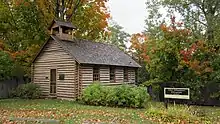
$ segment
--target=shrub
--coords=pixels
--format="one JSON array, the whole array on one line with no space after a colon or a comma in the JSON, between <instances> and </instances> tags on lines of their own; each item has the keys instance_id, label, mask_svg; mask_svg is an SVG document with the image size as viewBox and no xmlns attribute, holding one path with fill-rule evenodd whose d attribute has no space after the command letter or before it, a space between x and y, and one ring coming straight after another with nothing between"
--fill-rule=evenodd
<instances>
[{"instance_id":1,"label":"shrub","mask_svg":"<svg viewBox=\"0 0 220 124\"><path fill-rule=\"evenodd\" d=\"M16 89L12 90L11 95L11 97L16 97L24 99L33 99L40 98L41 92L39 86L35 84L31 83L26 83L28 84L23 84L19 85Z\"/></svg>"},{"instance_id":2,"label":"shrub","mask_svg":"<svg viewBox=\"0 0 220 124\"><path fill-rule=\"evenodd\" d=\"M98 83L94 83L94 84L90 86L84 90L83 95L83 100L86 104L99 105L101 104L103 99L104 99L105 96L103 95L105 95L103 89Z\"/></svg>"},{"instance_id":3,"label":"shrub","mask_svg":"<svg viewBox=\"0 0 220 124\"><path fill-rule=\"evenodd\" d=\"M126 107L139 108L145 107L146 104L149 99L149 95L148 95L146 90L142 87L133 87L128 85L114 86L103 86L99 83L94 83L86 88L83 92L82 98L81 99L85 104L94 105L114 106Z\"/></svg>"}]
</instances>

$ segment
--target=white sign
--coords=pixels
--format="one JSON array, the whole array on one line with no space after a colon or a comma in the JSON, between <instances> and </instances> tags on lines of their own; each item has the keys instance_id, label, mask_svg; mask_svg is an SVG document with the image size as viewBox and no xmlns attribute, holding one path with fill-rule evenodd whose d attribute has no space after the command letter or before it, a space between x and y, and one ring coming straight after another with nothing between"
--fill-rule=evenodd
<instances>
[{"instance_id":1,"label":"white sign","mask_svg":"<svg viewBox=\"0 0 220 124\"><path fill-rule=\"evenodd\" d=\"M164 98L179 99L190 99L190 89L188 88L164 88Z\"/></svg>"}]
</instances>

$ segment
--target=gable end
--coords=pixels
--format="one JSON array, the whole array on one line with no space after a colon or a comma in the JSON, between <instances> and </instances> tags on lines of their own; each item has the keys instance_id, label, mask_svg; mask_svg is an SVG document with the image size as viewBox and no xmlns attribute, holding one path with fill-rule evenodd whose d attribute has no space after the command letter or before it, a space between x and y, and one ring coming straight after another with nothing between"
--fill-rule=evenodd
<instances>
[{"instance_id":1,"label":"gable end","mask_svg":"<svg viewBox=\"0 0 220 124\"><path fill-rule=\"evenodd\" d=\"M50 41L53 40L55 40L52 42L55 42L59 44L63 49L63 50L69 54L71 57L72 55L72 58L78 62L80 64L78 60L69 52L61 42L56 40L57 39L52 36L50 36L44 44L43 44L38 52L32 61L32 63L34 63L41 53L45 48Z\"/></svg>"}]
</instances>

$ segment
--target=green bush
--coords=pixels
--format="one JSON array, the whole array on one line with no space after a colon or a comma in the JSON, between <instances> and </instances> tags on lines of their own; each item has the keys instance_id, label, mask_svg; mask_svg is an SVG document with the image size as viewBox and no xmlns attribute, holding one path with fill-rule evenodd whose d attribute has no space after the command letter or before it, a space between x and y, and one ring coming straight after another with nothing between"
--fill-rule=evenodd
<instances>
[{"instance_id":1,"label":"green bush","mask_svg":"<svg viewBox=\"0 0 220 124\"><path fill-rule=\"evenodd\" d=\"M41 94L41 92L39 86L35 84L31 83L26 83L28 84L23 84L19 85L16 89L12 90L11 95L11 97L16 97L24 99L35 99L40 98Z\"/></svg>"},{"instance_id":2,"label":"green bush","mask_svg":"<svg viewBox=\"0 0 220 124\"><path fill-rule=\"evenodd\" d=\"M105 96L103 88L97 83L96 83L92 85L85 89L87 90L84 90L83 95L83 100L86 104L99 105L102 103L102 99L103 100Z\"/></svg>"},{"instance_id":3,"label":"green bush","mask_svg":"<svg viewBox=\"0 0 220 124\"><path fill-rule=\"evenodd\" d=\"M99 83L94 83L86 88L83 92L81 99L85 104L94 105L114 106L125 107L140 108L145 107L146 104L149 99L149 95L148 95L146 90L142 87L136 87L127 85L115 86L103 86Z\"/></svg>"}]
</instances>

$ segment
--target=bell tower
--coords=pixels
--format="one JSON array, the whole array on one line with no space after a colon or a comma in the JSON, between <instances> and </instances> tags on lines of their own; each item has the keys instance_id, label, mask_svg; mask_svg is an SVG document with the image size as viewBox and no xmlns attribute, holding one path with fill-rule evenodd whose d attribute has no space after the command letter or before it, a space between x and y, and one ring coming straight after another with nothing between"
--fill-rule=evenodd
<instances>
[{"instance_id":1,"label":"bell tower","mask_svg":"<svg viewBox=\"0 0 220 124\"><path fill-rule=\"evenodd\" d=\"M73 38L73 33L75 29L76 31L76 27L72 25L72 23L71 22L67 22L63 21L53 20L53 21L49 28L51 36L52 35L54 35L58 37L59 39L64 40L72 40Z\"/></svg>"}]
</instances>

